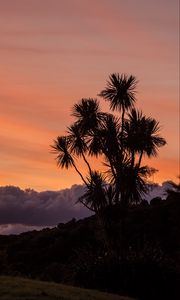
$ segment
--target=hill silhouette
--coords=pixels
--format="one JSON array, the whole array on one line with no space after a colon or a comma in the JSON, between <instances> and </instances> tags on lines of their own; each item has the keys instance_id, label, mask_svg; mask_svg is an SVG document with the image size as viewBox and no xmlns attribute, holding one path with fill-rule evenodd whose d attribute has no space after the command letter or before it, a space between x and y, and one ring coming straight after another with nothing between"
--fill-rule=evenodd
<instances>
[{"instance_id":1,"label":"hill silhouette","mask_svg":"<svg viewBox=\"0 0 180 300\"><path fill-rule=\"evenodd\" d=\"M0 266L1 274L25 277L64 283L72 285L112 292L144 299L179 299L180 244L180 205L179 196L171 195L167 200L161 201L157 197L150 205L144 202L140 205L130 208L129 211L126 226L126 242L128 246L128 253L126 261L122 261L113 256L109 257L104 251L104 232L96 216L92 216L78 221L74 219L67 223L61 223L55 228L29 232L18 235L0 236ZM121 223L116 221L112 230L121 232L120 229ZM116 210L117 220L119 217L120 211Z\"/></svg>"}]
</instances>

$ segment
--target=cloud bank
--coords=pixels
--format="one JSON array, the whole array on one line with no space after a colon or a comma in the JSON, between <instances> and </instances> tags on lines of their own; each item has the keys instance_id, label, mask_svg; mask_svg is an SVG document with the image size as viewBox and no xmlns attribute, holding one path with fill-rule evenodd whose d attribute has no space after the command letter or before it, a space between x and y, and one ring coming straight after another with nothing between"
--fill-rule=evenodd
<instances>
[{"instance_id":1,"label":"cloud bank","mask_svg":"<svg viewBox=\"0 0 180 300\"><path fill-rule=\"evenodd\" d=\"M19 233L25 231L36 229L40 229L44 227L49 227L54 226L61 222L66 222L71 219L74 218L78 219L86 217L90 215L90 213L86 208L81 205L76 203L78 199L83 193L83 186L79 185L75 185L70 189L66 189L59 191L51 191L37 192L33 190L29 189L23 190L18 187L10 186L0 187L0 233L2 234Z\"/></svg>"},{"instance_id":2,"label":"cloud bank","mask_svg":"<svg viewBox=\"0 0 180 300\"><path fill-rule=\"evenodd\" d=\"M81 185L73 185L70 189L66 189L58 191L50 191L38 192L31 189L22 190L19 187L11 186L0 187L0 234L17 234L25 231L41 229L45 227L52 227L62 222L66 222L74 218L78 219L87 217L91 214L89 210L77 202L78 198L83 194L85 188ZM166 189L170 187L170 182L165 182L161 185L156 184L149 186L149 192L145 197L148 202L153 198L159 196L166 199Z\"/></svg>"}]
</instances>

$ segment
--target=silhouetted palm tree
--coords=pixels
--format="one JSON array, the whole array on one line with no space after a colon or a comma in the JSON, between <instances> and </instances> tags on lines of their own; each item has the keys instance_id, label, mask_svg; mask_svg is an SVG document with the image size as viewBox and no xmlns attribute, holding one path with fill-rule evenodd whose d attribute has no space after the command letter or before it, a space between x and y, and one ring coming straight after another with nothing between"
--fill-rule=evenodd
<instances>
[{"instance_id":1,"label":"silhouetted palm tree","mask_svg":"<svg viewBox=\"0 0 180 300\"><path fill-rule=\"evenodd\" d=\"M122 203L127 206L131 200L133 202L138 202L143 192L145 192L145 183L147 178L153 171L146 166L141 167L142 156L146 155L149 157L157 155L158 148L166 144L165 140L159 135L160 128L158 123L154 118L144 116L141 111L138 111L134 108L137 79L132 75L128 76L124 74L112 73L105 89L101 91L100 96L109 101L111 110L118 110L122 112L121 118L117 118L113 114L105 113L100 110L99 103L96 99L90 98L83 98L78 103L73 106L72 115L76 118L75 123L68 128L68 136L64 137L58 138L53 147L58 156L58 166L67 168L73 166L79 174L88 189L88 194L99 190L100 202L108 205L108 203L115 204ZM104 164L106 168L106 186L111 186L112 193L99 183L103 181L99 173L93 171L87 158L92 155L97 156L101 155ZM74 158L82 157L87 165L89 176L85 179L77 168ZM110 192L112 199L102 201L104 194ZM130 113L126 115L126 121L124 114L130 110Z\"/></svg>"},{"instance_id":2,"label":"silhouetted palm tree","mask_svg":"<svg viewBox=\"0 0 180 300\"><path fill-rule=\"evenodd\" d=\"M121 257L125 257L127 248L125 235L126 219L128 208L131 203L138 203L147 191L146 183L148 178L155 170L146 166L141 166L143 154L149 157L157 155L159 148L165 145L166 141L159 135L160 127L158 122L154 119L150 117L146 117L142 112L134 109L137 79L132 75L128 76L123 74L114 73L110 75L106 88L99 95L109 102L111 111L120 111L121 115L119 118L111 113L105 113L100 110L99 103L96 99L90 98L83 98L78 103L73 106L72 114L75 118L75 122L68 129L66 137L59 137L54 141L53 152L57 155L56 159L59 167L65 168L74 167L85 185L85 194L77 200L101 217L102 224L104 224L104 229L111 234L114 227L112 218L115 210L119 210L121 215L121 243ZM93 170L88 159L89 156L101 157L106 170L102 173ZM88 174L86 177L82 175L75 163L76 158L82 158L85 162L88 168Z\"/></svg>"}]
</instances>

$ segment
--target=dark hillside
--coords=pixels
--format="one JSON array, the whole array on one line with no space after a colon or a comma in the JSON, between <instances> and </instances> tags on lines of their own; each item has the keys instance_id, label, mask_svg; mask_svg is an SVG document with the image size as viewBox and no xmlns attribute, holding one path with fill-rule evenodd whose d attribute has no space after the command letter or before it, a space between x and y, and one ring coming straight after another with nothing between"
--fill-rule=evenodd
<instances>
[{"instance_id":1,"label":"dark hillside","mask_svg":"<svg viewBox=\"0 0 180 300\"><path fill-rule=\"evenodd\" d=\"M123 262L116 257L109 257L105 250L105 239L104 232L101 228L100 224L95 216L77 221L74 219L65 224L60 224L55 228L29 232L18 235L0 236L0 258L1 274L22 276L32 278L37 278L43 280L47 280L103 290L137 297L140 299L155 299L156 294L158 299L171 299L179 299L180 251L180 200L172 197L171 199L150 205L140 205L129 210L128 216L126 222L126 243L128 246L128 255L126 261ZM120 222L115 221L112 228L114 233L120 232ZM116 208L116 219L118 219L118 211Z\"/></svg>"}]
</instances>

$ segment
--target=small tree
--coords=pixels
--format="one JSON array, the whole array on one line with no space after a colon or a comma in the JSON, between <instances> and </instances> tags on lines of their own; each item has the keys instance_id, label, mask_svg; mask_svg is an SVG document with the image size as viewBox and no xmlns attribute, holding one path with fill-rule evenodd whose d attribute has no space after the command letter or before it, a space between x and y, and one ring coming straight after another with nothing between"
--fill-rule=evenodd
<instances>
[{"instance_id":1,"label":"small tree","mask_svg":"<svg viewBox=\"0 0 180 300\"><path fill-rule=\"evenodd\" d=\"M147 166L142 166L142 162L143 156L151 157L158 155L158 149L166 144L166 140L159 135L159 123L154 119L150 117L146 117L142 112L135 109L137 79L133 76L121 75L117 74L111 74L105 88L101 91L99 95L110 103L110 108L112 112L117 111L117 114L102 112L96 99L88 98L83 98L73 107L72 114L75 118L75 122L68 128L66 136L60 136L55 139L52 146L53 151L56 155L57 163L60 168L68 168L73 167L79 175L86 188L86 193L78 200L85 206L99 215L110 206L119 205L125 209L132 203L138 203L146 191L146 185L148 177L156 170ZM103 163L106 168L104 173L93 169L89 161L92 156L103 159ZM76 164L78 158L82 158L87 166L87 175L83 174Z\"/></svg>"},{"instance_id":2,"label":"small tree","mask_svg":"<svg viewBox=\"0 0 180 300\"><path fill-rule=\"evenodd\" d=\"M86 190L83 196L77 200L99 216L105 230L105 241L110 254L114 253L124 259L127 257L127 244L125 230L126 217L129 206L140 202L147 191L147 181L149 176L155 172L155 169L142 165L143 156L151 157L158 155L158 149L166 144L166 140L159 135L159 123L154 119L150 117L146 117L142 112L135 109L137 79L133 76L111 74L104 90L100 92L99 96L109 101L112 112L117 111L116 114L102 112L96 99L88 98L83 98L78 103L73 106L72 114L75 118L75 122L67 129L67 135L58 137L54 141L52 147L56 157L58 166L62 168L68 168L73 167L81 178ZM105 171L93 170L90 160L92 156L102 160L105 167ZM82 158L87 166L87 174L84 175L78 167L76 162L78 158ZM113 221L120 215L120 230L113 225Z\"/></svg>"}]
</instances>

